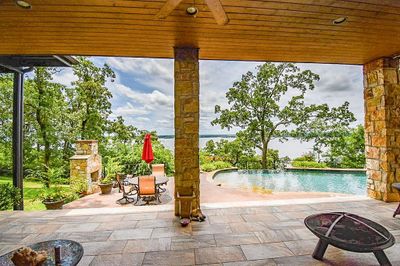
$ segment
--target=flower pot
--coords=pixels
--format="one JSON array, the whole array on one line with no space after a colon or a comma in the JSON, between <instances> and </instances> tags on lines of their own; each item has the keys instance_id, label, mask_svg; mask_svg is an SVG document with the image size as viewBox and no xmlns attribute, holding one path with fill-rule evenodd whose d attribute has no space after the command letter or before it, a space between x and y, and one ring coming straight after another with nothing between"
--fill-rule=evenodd
<instances>
[{"instance_id":1,"label":"flower pot","mask_svg":"<svg viewBox=\"0 0 400 266\"><path fill-rule=\"evenodd\" d=\"M62 209L64 203L64 199L56 201L49 201L43 200L42 202L45 206L47 210Z\"/></svg>"},{"instance_id":2,"label":"flower pot","mask_svg":"<svg viewBox=\"0 0 400 266\"><path fill-rule=\"evenodd\" d=\"M110 194L112 190L113 184L111 183L109 184L99 184L99 186L101 190L101 194Z\"/></svg>"}]
</instances>

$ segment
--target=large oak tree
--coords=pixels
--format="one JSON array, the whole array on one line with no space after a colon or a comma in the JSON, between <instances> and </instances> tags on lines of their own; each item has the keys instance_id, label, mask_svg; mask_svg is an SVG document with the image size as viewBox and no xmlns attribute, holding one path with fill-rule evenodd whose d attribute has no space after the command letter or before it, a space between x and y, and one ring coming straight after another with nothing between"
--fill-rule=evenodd
<instances>
[{"instance_id":1,"label":"large oak tree","mask_svg":"<svg viewBox=\"0 0 400 266\"><path fill-rule=\"evenodd\" d=\"M319 76L309 70L302 71L293 63L266 63L257 67L256 73L248 72L242 76L240 81L234 82L233 87L229 89L226 95L229 107L225 109L218 105L215 106L215 113L220 115L212 122L213 126L219 124L222 128L231 129L238 126L241 130L239 133L241 137L246 139L261 151L261 162L263 169L267 168L268 147L272 139L277 138L282 141L292 134L301 139L311 139L308 130L309 126L313 128L313 137L324 130L334 131L348 126L354 120L354 116L348 109L348 102L337 108L329 108L328 104L318 105L306 105L304 101L305 93L314 89L314 83L319 80ZM289 91L292 96L287 95Z\"/></svg>"}]
</instances>

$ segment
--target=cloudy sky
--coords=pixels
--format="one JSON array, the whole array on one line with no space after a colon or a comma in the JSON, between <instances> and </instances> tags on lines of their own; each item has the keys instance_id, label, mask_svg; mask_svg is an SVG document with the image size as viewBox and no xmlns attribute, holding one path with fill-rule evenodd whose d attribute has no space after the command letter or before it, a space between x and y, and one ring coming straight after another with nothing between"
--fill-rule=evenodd
<instances>
[{"instance_id":1,"label":"cloudy sky","mask_svg":"<svg viewBox=\"0 0 400 266\"><path fill-rule=\"evenodd\" d=\"M115 58L96 57L90 59L97 65L108 64L116 73L117 77L114 81L107 84L113 94L112 103L113 116L122 116L128 124L131 124L141 129L155 130L160 134L173 134L173 60L161 59ZM320 75L320 80L313 91L306 95L306 103L328 103L331 107L340 105L345 101L349 101L351 110L356 116L358 125L363 123L363 95L362 72L361 66L306 64L298 64L303 69L309 69ZM201 114L200 134L211 134L228 133L217 126L213 127L210 123L215 117L214 108L216 104L226 107L225 93L232 86L233 82L241 79L241 75L249 71L254 71L256 66L262 63L248 62L200 61L200 88ZM73 79L72 71L66 68L55 77L55 81L69 85Z\"/></svg>"}]
</instances>

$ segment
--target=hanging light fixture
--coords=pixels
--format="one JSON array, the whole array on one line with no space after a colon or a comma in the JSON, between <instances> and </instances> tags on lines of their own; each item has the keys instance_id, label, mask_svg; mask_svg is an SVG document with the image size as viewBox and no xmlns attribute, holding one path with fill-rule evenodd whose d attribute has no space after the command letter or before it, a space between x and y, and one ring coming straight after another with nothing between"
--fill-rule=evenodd
<instances>
[{"instance_id":1,"label":"hanging light fixture","mask_svg":"<svg viewBox=\"0 0 400 266\"><path fill-rule=\"evenodd\" d=\"M15 0L15 4L19 7L23 8L24 9L31 9L32 7L30 3L26 1L20 0Z\"/></svg>"}]
</instances>

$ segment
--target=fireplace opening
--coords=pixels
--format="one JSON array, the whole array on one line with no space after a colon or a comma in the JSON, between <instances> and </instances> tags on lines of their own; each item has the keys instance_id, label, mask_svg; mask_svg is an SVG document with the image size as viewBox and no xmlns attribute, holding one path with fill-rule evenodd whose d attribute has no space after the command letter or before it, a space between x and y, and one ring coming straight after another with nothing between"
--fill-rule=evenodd
<instances>
[{"instance_id":1,"label":"fireplace opening","mask_svg":"<svg viewBox=\"0 0 400 266\"><path fill-rule=\"evenodd\" d=\"M92 182L97 182L99 178L99 171L98 170L94 172L93 172L89 175L91 175L91 178Z\"/></svg>"}]
</instances>

